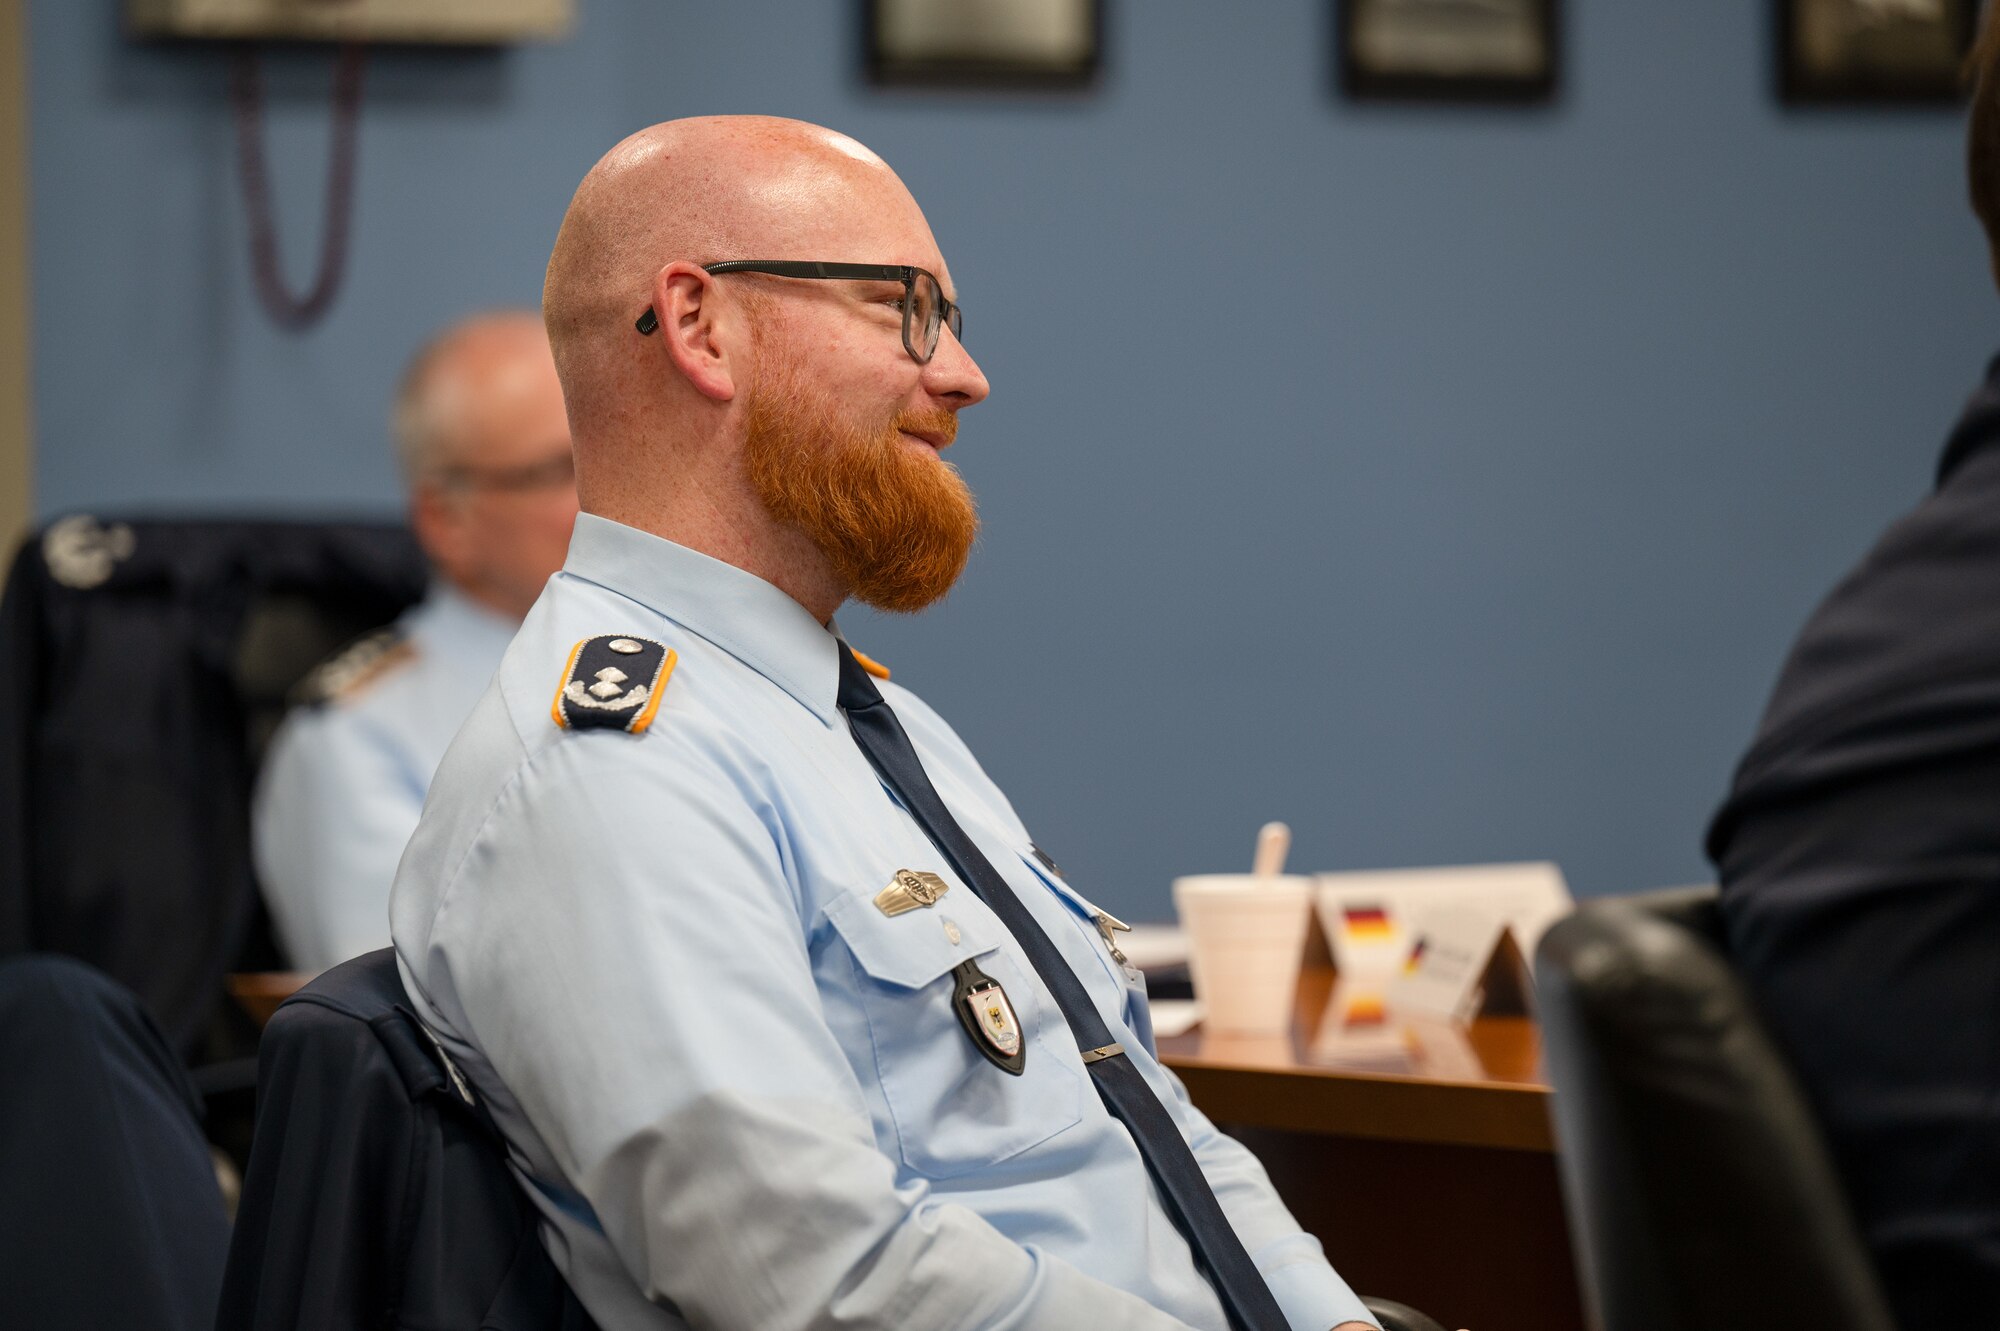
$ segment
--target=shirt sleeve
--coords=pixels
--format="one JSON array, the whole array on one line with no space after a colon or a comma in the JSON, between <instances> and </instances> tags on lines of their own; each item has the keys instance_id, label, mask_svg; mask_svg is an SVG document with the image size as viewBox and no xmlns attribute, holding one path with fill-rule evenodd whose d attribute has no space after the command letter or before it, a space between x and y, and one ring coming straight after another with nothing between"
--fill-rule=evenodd
<instances>
[{"instance_id":1,"label":"shirt sleeve","mask_svg":"<svg viewBox=\"0 0 2000 1331\"><path fill-rule=\"evenodd\" d=\"M877 1143L857 1076L822 1015L801 908L790 887L784 829L775 811L700 744L685 739L686 718L678 729L638 739L612 731L566 736L540 751L497 802L445 890L426 944L470 1037L567 1182L590 1208L629 1274L649 1299L673 1304L694 1325L774 1331L820 1328L1178 1328L1183 1323L1047 1254L1017 1245L968 1208L935 1199L921 1180L902 1180Z\"/></svg>"},{"instance_id":2,"label":"shirt sleeve","mask_svg":"<svg viewBox=\"0 0 2000 1331\"><path fill-rule=\"evenodd\" d=\"M274 736L253 804L253 854L262 890L290 962L300 970L317 971L389 944L388 901L398 862L420 817L424 798L424 779L411 773L391 740L351 714L328 707L293 713Z\"/></svg>"}]
</instances>

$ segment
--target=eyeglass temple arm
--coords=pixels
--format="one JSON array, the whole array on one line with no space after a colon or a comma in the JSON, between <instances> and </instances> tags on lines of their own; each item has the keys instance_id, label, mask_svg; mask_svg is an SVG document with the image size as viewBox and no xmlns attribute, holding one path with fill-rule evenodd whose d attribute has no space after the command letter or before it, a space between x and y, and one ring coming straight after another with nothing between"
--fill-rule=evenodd
<instances>
[{"instance_id":1,"label":"eyeglass temple arm","mask_svg":"<svg viewBox=\"0 0 2000 1331\"><path fill-rule=\"evenodd\" d=\"M735 260L704 265L704 271L714 275L735 272L759 272L773 275L841 280L895 280L913 283L917 269L903 265L875 265L795 261ZM649 305L635 322L636 330L647 337L658 330L659 322L655 310Z\"/></svg>"}]
</instances>

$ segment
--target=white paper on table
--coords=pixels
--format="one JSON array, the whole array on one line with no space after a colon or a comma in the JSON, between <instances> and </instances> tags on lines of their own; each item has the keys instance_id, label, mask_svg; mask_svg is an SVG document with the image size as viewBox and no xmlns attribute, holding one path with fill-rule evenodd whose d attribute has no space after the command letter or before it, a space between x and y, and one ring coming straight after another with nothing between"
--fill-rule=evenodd
<instances>
[{"instance_id":1,"label":"white paper on table","mask_svg":"<svg viewBox=\"0 0 2000 1331\"><path fill-rule=\"evenodd\" d=\"M1202 1004L1196 1000L1152 1000L1148 1003L1155 1038L1162 1038L1185 1034L1201 1021L1203 1014Z\"/></svg>"},{"instance_id":2,"label":"white paper on table","mask_svg":"<svg viewBox=\"0 0 2000 1331\"><path fill-rule=\"evenodd\" d=\"M1189 948L1185 933L1178 925L1158 924L1138 924L1117 935L1119 948L1126 956L1130 964L1142 970L1162 969L1188 964Z\"/></svg>"}]
</instances>

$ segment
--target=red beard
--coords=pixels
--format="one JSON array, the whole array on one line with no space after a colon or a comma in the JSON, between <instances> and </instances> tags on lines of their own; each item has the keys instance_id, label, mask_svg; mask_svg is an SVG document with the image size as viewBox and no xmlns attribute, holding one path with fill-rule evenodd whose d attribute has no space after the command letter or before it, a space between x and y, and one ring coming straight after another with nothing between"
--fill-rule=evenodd
<instances>
[{"instance_id":1,"label":"red beard","mask_svg":"<svg viewBox=\"0 0 2000 1331\"><path fill-rule=\"evenodd\" d=\"M827 558L854 598L883 611L906 613L921 610L945 596L962 572L978 529L977 507L958 469L933 454L913 450L901 434L904 429L950 442L956 431L956 414L947 410L902 413L876 434L842 423L829 404L797 383L783 382L756 393L749 404L745 458L750 481L771 515L805 533Z\"/></svg>"}]
</instances>

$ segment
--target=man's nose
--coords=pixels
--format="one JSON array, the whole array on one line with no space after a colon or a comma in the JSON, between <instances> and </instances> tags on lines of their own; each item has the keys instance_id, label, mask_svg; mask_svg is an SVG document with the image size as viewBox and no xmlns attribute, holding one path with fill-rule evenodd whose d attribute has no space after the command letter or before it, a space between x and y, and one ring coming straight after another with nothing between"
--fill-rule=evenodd
<instances>
[{"instance_id":1,"label":"man's nose","mask_svg":"<svg viewBox=\"0 0 2000 1331\"><path fill-rule=\"evenodd\" d=\"M939 340L931 360L924 366L923 383L930 396L946 401L954 410L974 405L986 398L991 390L987 379L956 336L948 328L940 329Z\"/></svg>"}]
</instances>

